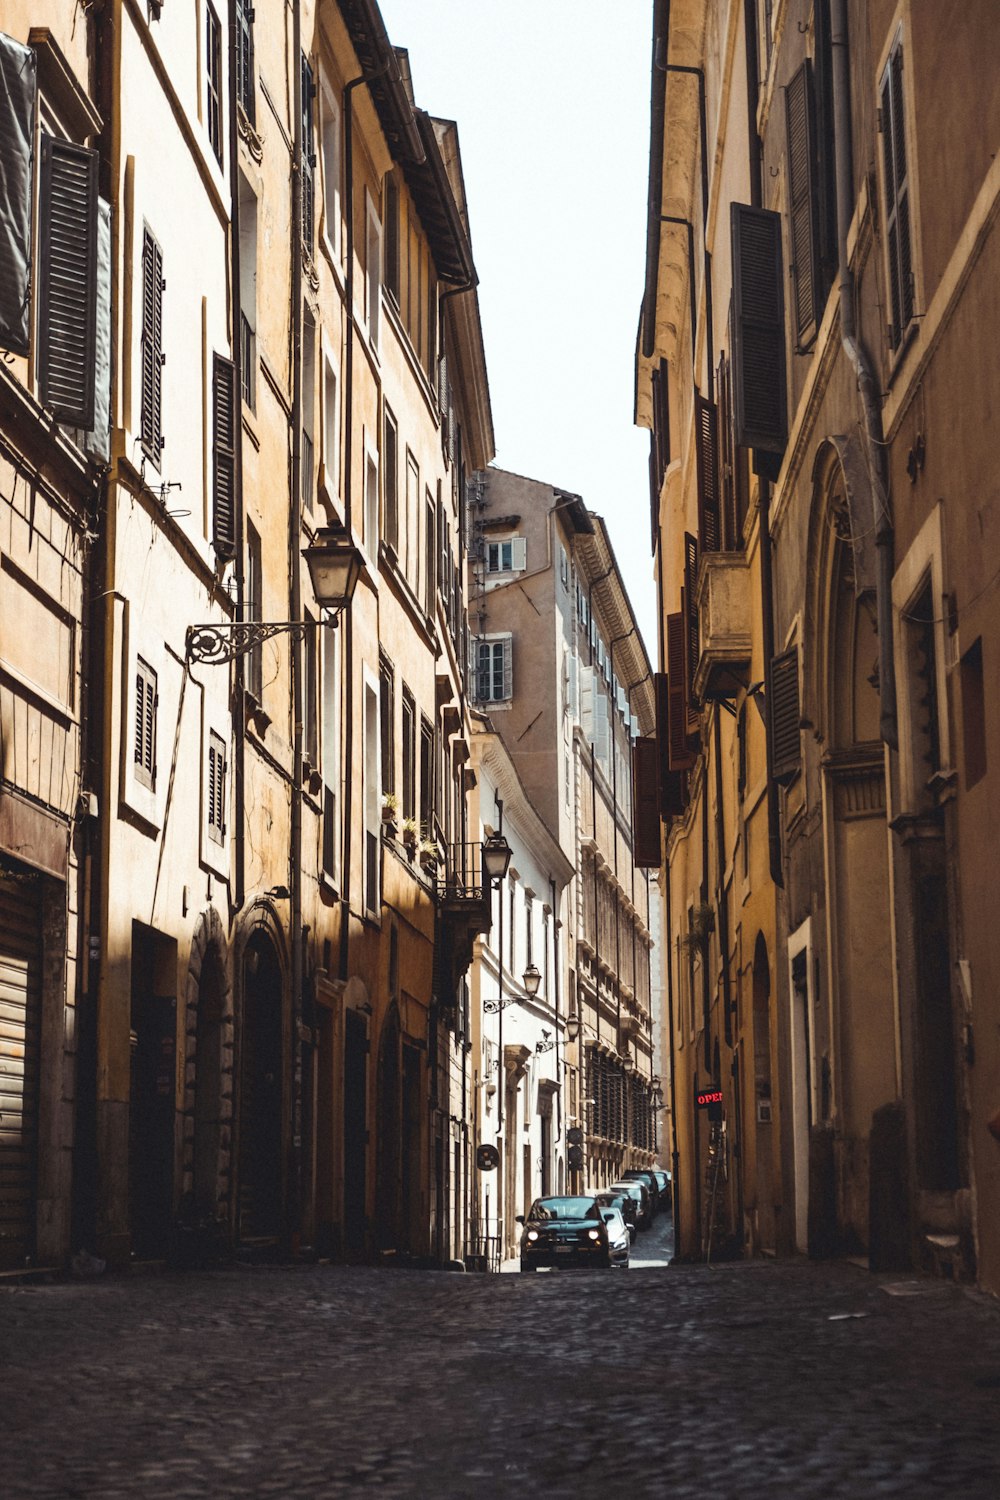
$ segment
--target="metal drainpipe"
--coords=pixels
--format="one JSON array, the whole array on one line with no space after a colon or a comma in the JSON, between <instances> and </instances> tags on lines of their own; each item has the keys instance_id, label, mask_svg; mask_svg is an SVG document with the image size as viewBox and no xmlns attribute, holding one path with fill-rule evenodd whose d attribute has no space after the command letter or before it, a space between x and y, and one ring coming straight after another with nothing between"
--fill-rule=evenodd
<instances>
[{"instance_id":1,"label":"metal drainpipe","mask_svg":"<svg viewBox=\"0 0 1000 1500\"><path fill-rule=\"evenodd\" d=\"M300 557L302 519L301 508L302 347L302 78L301 5L293 5L293 145L290 249L291 253L292 413L291 495L288 546L291 619L302 620ZM301 843L302 810L301 803L302 743L301 642L293 631L290 644L293 763L292 767L289 866L291 920L291 1035L293 1055L293 1199L291 1217L292 1249L297 1248L301 1230L303 1165L302 1160L303 1044L298 1033L302 1011L303 960L302 946Z\"/></svg>"},{"instance_id":2,"label":"metal drainpipe","mask_svg":"<svg viewBox=\"0 0 1000 1500\"><path fill-rule=\"evenodd\" d=\"M835 136L840 316L842 345L855 372L863 410L863 432L872 484L873 514L877 552L876 594L880 701L880 730L883 741L892 748L898 748L895 671L892 643L892 614L891 587L894 568L894 531L892 522L879 390L872 367L858 335L854 301L854 282L847 251L847 234L852 215L852 171L847 20L844 0L830 0Z\"/></svg>"},{"instance_id":3,"label":"metal drainpipe","mask_svg":"<svg viewBox=\"0 0 1000 1500\"><path fill-rule=\"evenodd\" d=\"M716 802L716 851L717 873L716 898L717 919L722 965L724 1038L728 1046L732 1046L731 986L729 968L728 909L725 892L726 847L725 841L721 731L721 709L716 705L713 725L714 771Z\"/></svg>"},{"instance_id":4,"label":"metal drainpipe","mask_svg":"<svg viewBox=\"0 0 1000 1500\"><path fill-rule=\"evenodd\" d=\"M550 892L552 904L553 936L553 983L555 1020L556 1076L557 1086L556 1093L557 1121L556 1144L560 1143L562 1136L562 1081L560 1067L559 1027L560 1021L560 997L559 941L558 937L560 924L558 914L556 886L556 880L550 876Z\"/></svg>"},{"instance_id":5,"label":"metal drainpipe","mask_svg":"<svg viewBox=\"0 0 1000 1500\"><path fill-rule=\"evenodd\" d=\"M245 576L244 553L245 513L243 490L242 439L242 405L243 373L239 180L237 61L239 43L237 7L230 7L229 42L229 157L231 185L231 217L230 248L232 299L232 338L234 373L235 440L234 451L235 516L236 528L234 568L236 585L236 605L239 619L245 615ZM241 655L235 659L235 711L233 723L234 745L235 852L234 897L230 909L231 919L242 909L245 899L245 843L245 658Z\"/></svg>"}]
</instances>

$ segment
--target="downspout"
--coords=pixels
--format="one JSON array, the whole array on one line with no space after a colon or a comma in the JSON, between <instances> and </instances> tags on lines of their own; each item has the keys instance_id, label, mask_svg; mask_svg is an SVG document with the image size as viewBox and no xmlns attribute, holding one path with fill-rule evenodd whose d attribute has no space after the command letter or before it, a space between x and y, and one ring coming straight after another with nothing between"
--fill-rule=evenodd
<instances>
[{"instance_id":1,"label":"downspout","mask_svg":"<svg viewBox=\"0 0 1000 1500\"><path fill-rule=\"evenodd\" d=\"M291 936L291 1041L293 1052L293 1106L292 1127L293 1199L289 1218L293 1252L297 1248L301 1231L303 1163L302 1159L303 1047L299 1033L303 1007L302 900L301 870L302 788L302 648L298 631L292 631L290 647L291 670L292 756L289 869ZM293 144L290 252L292 257L291 290L292 440L288 551L291 620L302 620L301 564L300 551L302 524L301 487L302 363L302 75L301 8L297 2L292 8L293 100Z\"/></svg>"},{"instance_id":2,"label":"downspout","mask_svg":"<svg viewBox=\"0 0 1000 1500\"><path fill-rule=\"evenodd\" d=\"M679 1154L677 1140L677 1120L674 999L673 972L673 947L671 935L672 911L670 867L669 860L664 860L665 907L665 927L667 958L667 989L670 1075L672 1190L674 1240L674 1257L679 1260L682 1256L682 1224L680 1211L679 1172Z\"/></svg>"},{"instance_id":3,"label":"downspout","mask_svg":"<svg viewBox=\"0 0 1000 1500\"><path fill-rule=\"evenodd\" d=\"M243 491L242 438L242 410L243 368L239 180L237 61L239 42L237 7L230 7L229 40L229 161L231 184L230 268L232 317L232 344L234 371L235 441L234 445L235 525L236 530L234 567L238 618L245 618L245 512ZM245 658L241 654L235 658L235 682L233 726L234 744L235 856L234 891L230 909L231 919L242 909L245 899L245 749L246 739L245 708Z\"/></svg>"},{"instance_id":4,"label":"downspout","mask_svg":"<svg viewBox=\"0 0 1000 1500\"><path fill-rule=\"evenodd\" d=\"M556 1144L560 1143L562 1136L562 1083L560 1065L560 999L559 933L560 921L558 914L556 880L550 876L550 893L552 905L553 931L553 998L555 1017L556 1078L557 1082L556 1097L557 1119Z\"/></svg>"},{"instance_id":5,"label":"downspout","mask_svg":"<svg viewBox=\"0 0 1000 1500\"><path fill-rule=\"evenodd\" d=\"M725 837L721 731L721 711L717 704L713 715L714 767L716 806L716 899L717 921L722 962L724 1036L727 1045L731 1047L733 1042L729 961L728 908L725 891L726 848Z\"/></svg>"},{"instance_id":6,"label":"downspout","mask_svg":"<svg viewBox=\"0 0 1000 1500\"><path fill-rule=\"evenodd\" d=\"M835 137L840 318L842 344L855 373L864 415L863 430L869 474L872 480L873 519L877 554L876 595L881 737L890 748L898 748L895 671L892 643L892 612L891 589L894 566L894 532L890 509L879 389L869 359L860 342L855 311L854 284L847 249L847 234L852 215L852 164L847 20L844 0L830 0Z\"/></svg>"}]
</instances>

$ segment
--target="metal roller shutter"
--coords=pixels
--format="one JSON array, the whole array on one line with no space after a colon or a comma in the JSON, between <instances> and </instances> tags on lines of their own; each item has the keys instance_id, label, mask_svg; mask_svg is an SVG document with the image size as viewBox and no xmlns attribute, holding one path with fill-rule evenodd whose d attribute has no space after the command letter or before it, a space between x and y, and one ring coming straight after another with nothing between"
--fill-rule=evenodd
<instances>
[{"instance_id":1,"label":"metal roller shutter","mask_svg":"<svg viewBox=\"0 0 1000 1500\"><path fill-rule=\"evenodd\" d=\"M21 1268L33 1248L42 969L39 895L33 884L0 878L0 1269Z\"/></svg>"}]
</instances>

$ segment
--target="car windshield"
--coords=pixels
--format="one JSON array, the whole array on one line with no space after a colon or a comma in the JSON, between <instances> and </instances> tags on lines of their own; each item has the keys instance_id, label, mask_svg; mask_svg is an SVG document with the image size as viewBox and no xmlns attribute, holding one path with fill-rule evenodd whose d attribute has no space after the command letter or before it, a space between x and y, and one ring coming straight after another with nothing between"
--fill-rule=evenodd
<instances>
[{"instance_id":1,"label":"car windshield","mask_svg":"<svg viewBox=\"0 0 1000 1500\"><path fill-rule=\"evenodd\" d=\"M642 1195L642 1184L635 1182L629 1182L621 1185L620 1191L641 1201Z\"/></svg>"},{"instance_id":2,"label":"car windshield","mask_svg":"<svg viewBox=\"0 0 1000 1500\"><path fill-rule=\"evenodd\" d=\"M599 1216L596 1202L593 1198L583 1197L554 1197L535 1200L528 1217L533 1220L562 1220L595 1218Z\"/></svg>"}]
</instances>

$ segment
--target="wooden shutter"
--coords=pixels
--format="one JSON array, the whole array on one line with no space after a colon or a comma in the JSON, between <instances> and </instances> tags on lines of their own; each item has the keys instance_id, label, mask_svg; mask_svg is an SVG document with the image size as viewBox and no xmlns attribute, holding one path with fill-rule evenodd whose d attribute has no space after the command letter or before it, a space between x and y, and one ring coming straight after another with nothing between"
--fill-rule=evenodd
<instances>
[{"instance_id":1,"label":"wooden shutter","mask_svg":"<svg viewBox=\"0 0 1000 1500\"><path fill-rule=\"evenodd\" d=\"M909 215L909 195L902 78L903 62L901 42L897 41L892 51L883 77L880 101L888 253L890 276L890 343L893 350L898 346L913 314L912 254Z\"/></svg>"},{"instance_id":2,"label":"wooden shutter","mask_svg":"<svg viewBox=\"0 0 1000 1500\"><path fill-rule=\"evenodd\" d=\"M685 679L685 624L683 611L667 615L667 649L668 765L671 771L688 770L695 762L688 742L687 697Z\"/></svg>"},{"instance_id":3,"label":"wooden shutter","mask_svg":"<svg viewBox=\"0 0 1000 1500\"><path fill-rule=\"evenodd\" d=\"M715 405L705 400L695 391L695 402L699 541L703 551L718 551L721 544L720 532L719 471L716 426L717 415Z\"/></svg>"},{"instance_id":4,"label":"wooden shutter","mask_svg":"<svg viewBox=\"0 0 1000 1500\"><path fill-rule=\"evenodd\" d=\"M149 230L145 228L143 239L142 329L141 340L142 364L141 417L141 440L143 451L158 466L164 442L162 431L162 369L164 362L162 343L163 322L162 309L164 284L162 251Z\"/></svg>"},{"instance_id":5,"label":"wooden shutter","mask_svg":"<svg viewBox=\"0 0 1000 1500\"><path fill-rule=\"evenodd\" d=\"M93 426L95 392L97 289L98 152L42 134L40 189L39 385L42 404L52 410L55 418L87 431Z\"/></svg>"},{"instance_id":6,"label":"wooden shutter","mask_svg":"<svg viewBox=\"0 0 1000 1500\"><path fill-rule=\"evenodd\" d=\"M27 1260L35 1252L36 1178L38 1159L43 974L41 882L9 879L0 871L0 1050L0 1104L2 1111L0 1134L0 1270L23 1270Z\"/></svg>"},{"instance_id":7,"label":"wooden shutter","mask_svg":"<svg viewBox=\"0 0 1000 1500\"><path fill-rule=\"evenodd\" d=\"M818 253L818 235L814 88L811 62L807 57L791 80L785 93L789 195L789 211L794 323L797 342L800 348L807 346L815 336L821 316L821 282Z\"/></svg>"},{"instance_id":8,"label":"wooden shutter","mask_svg":"<svg viewBox=\"0 0 1000 1500\"><path fill-rule=\"evenodd\" d=\"M253 29L255 14L250 0L237 0L237 47L238 99L251 125L255 124L254 34Z\"/></svg>"},{"instance_id":9,"label":"wooden shutter","mask_svg":"<svg viewBox=\"0 0 1000 1500\"><path fill-rule=\"evenodd\" d=\"M696 538L689 533L684 534L684 577L682 607L685 619L685 655L686 693L689 706L693 700L693 684L699 657L699 627L697 597L698 545Z\"/></svg>"},{"instance_id":10,"label":"wooden shutter","mask_svg":"<svg viewBox=\"0 0 1000 1500\"><path fill-rule=\"evenodd\" d=\"M135 724L133 761L136 778L152 790L155 783L156 762L157 674L141 659L137 661L136 673Z\"/></svg>"},{"instance_id":11,"label":"wooden shutter","mask_svg":"<svg viewBox=\"0 0 1000 1500\"><path fill-rule=\"evenodd\" d=\"M723 353L719 360L716 377L717 412L716 437L719 489L720 547L724 550L732 550L736 544L736 530L734 520L734 471L731 414L729 387L729 361Z\"/></svg>"},{"instance_id":12,"label":"wooden shutter","mask_svg":"<svg viewBox=\"0 0 1000 1500\"><path fill-rule=\"evenodd\" d=\"M386 412L384 423L383 472L384 500L383 517L386 543L396 552L398 548L398 477L397 432L395 423Z\"/></svg>"},{"instance_id":13,"label":"wooden shutter","mask_svg":"<svg viewBox=\"0 0 1000 1500\"><path fill-rule=\"evenodd\" d=\"M658 771L659 759L656 738L638 738L633 745L633 847L634 863L641 868L658 868L661 862L661 840L658 789Z\"/></svg>"},{"instance_id":14,"label":"wooden shutter","mask_svg":"<svg viewBox=\"0 0 1000 1500\"><path fill-rule=\"evenodd\" d=\"M768 720L771 757L771 773L775 781L789 782L801 767L801 752L798 659L798 647L792 648L771 660L767 688Z\"/></svg>"},{"instance_id":15,"label":"wooden shutter","mask_svg":"<svg viewBox=\"0 0 1000 1500\"><path fill-rule=\"evenodd\" d=\"M672 770L670 760L670 721L669 680L666 673L656 673L654 677L656 735L658 759L657 772L660 817L666 820L682 814L684 809L683 784L685 772Z\"/></svg>"},{"instance_id":16,"label":"wooden shutter","mask_svg":"<svg viewBox=\"0 0 1000 1500\"><path fill-rule=\"evenodd\" d=\"M25 356L29 353L32 261L32 192L34 127L37 91L37 52L0 32L0 159L3 163L2 219L0 226L0 347Z\"/></svg>"},{"instance_id":17,"label":"wooden shutter","mask_svg":"<svg viewBox=\"0 0 1000 1500\"><path fill-rule=\"evenodd\" d=\"M214 429L213 464L213 544L220 557L233 558L236 548L235 481L235 368L233 362L218 354L213 355L213 407Z\"/></svg>"},{"instance_id":18,"label":"wooden shutter","mask_svg":"<svg viewBox=\"0 0 1000 1500\"><path fill-rule=\"evenodd\" d=\"M780 214L734 202L731 206L732 257L734 285L732 372L737 444L782 454L787 442L787 412Z\"/></svg>"},{"instance_id":19,"label":"wooden shutter","mask_svg":"<svg viewBox=\"0 0 1000 1500\"><path fill-rule=\"evenodd\" d=\"M313 134L313 102L316 92L313 77L313 72L307 58L304 54L301 59L302 150L301 173L301 226L303 243L307 253L311 254L314 240L315 210L315 190L314 171L316 163Z\"/></svg>"}]
</instances>

